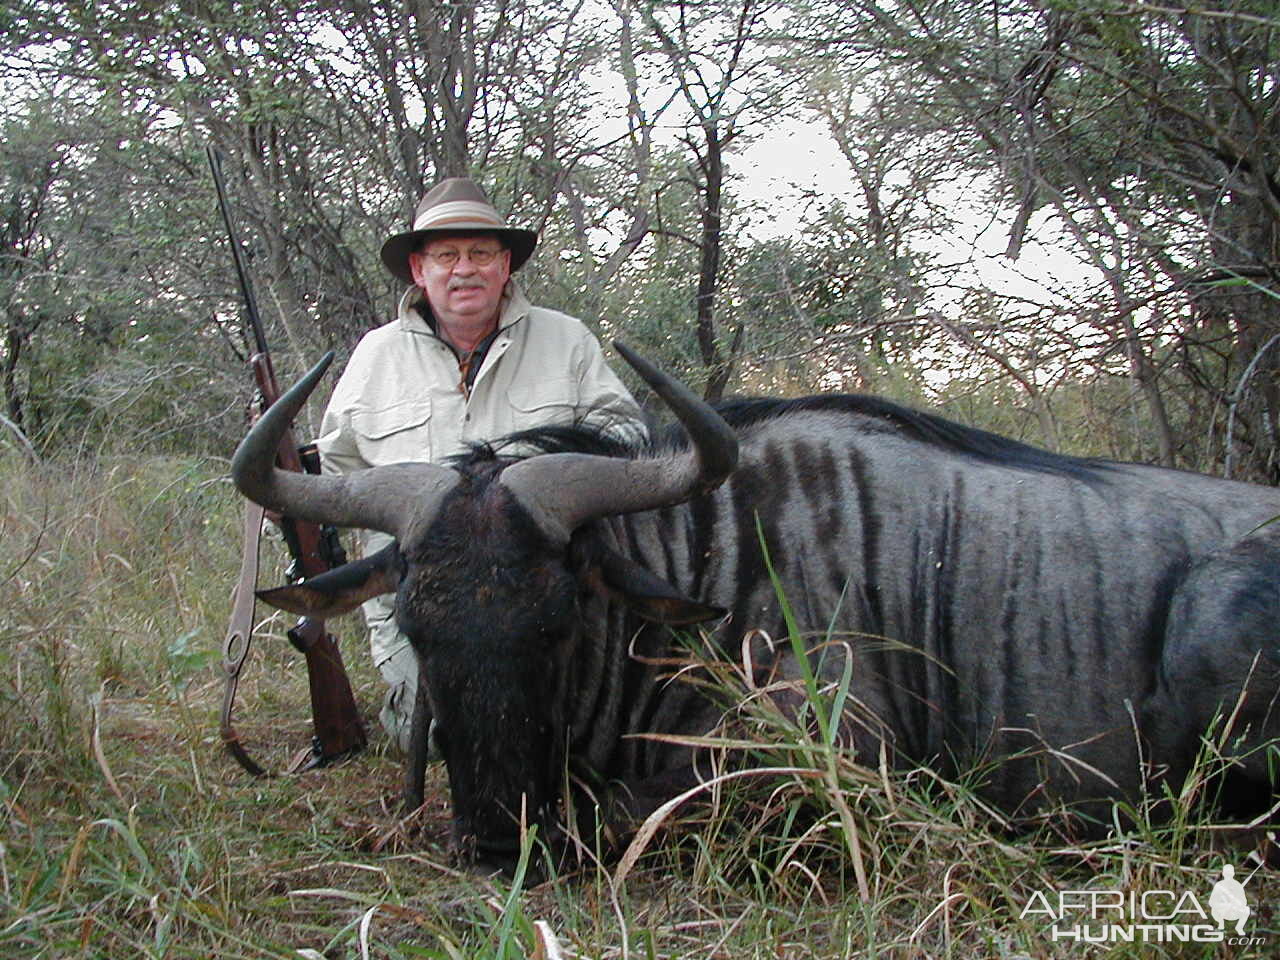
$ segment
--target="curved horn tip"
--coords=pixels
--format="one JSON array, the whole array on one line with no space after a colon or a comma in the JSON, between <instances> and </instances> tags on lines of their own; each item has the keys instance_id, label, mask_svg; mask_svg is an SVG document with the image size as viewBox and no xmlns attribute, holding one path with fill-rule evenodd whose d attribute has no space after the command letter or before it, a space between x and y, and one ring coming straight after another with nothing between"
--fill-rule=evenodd
<instances>
[{"instance_id":1,"label":"curved horn tip","mask_svg":"<svg viewBox=\"0 0 1280 960\"><path fill-rule=\"evenodd\" d=\"M738 443L736 435L719 414L703 400L695 395L684 383L669 376L620 340L615 338L611 344L676 414L694 439L694 444L702 461L702 480L699 489L706 491L718 486L736 467L738 456Z\"/></svg>"},{"instance_id":2,"label":"curved horn tip","mask_svg":"<svg viewBox=\"0 0 1280 960\"><path fill-rule=\"evenodd\" d=\"M648 381L651 375L658 372L653 364L630 347L627 343L620 339L614 339L611 343L614 348L632 368L636 370L642 377Z\"/></svg>"},{"instance_id":3,"label":"curved horn tip","mask_svg":"<svg viewBox=\"0 0 1280 960\"><path fill-rule=\"evenodd\" d=\"M334 360L336 351L329 350L296 382L283 393L277 401L277 405L283 401L286 407L294 407L293 413L300 409ZM272 408L268 408L268 415Z\"/></svg>"},{"instance_id":4,"label":"curved horn tip","mask_svg":"<svg viewBox=\"0 0 1280 960\"><path fill-rule=\"evenodd\" d=\"M303 377L303 381L311 381L313 377L317 380L322 377L332 363L336 355L334 350L328 350L313 366Z\"/></svg>"},{"instance_id":5,"label":"curved horn tip","mask_svg":"<svg viewBox=\"0 0 1280 960\"><path fill-rule=\"evenodd\" d=\"M231 474L235 486L250 500L265 505L264 498L270 486L270 479L275 463L275 450L288 427L334 359L335 353L331 349L297 382L282 395L267 409L241 441L232 457Z\"/></svg>"},{"instance_id":6,"label":"curved horn tip","mask_svg":"<svg viewBox=\"0 0 1280 960\"><path fill-rule=\"evenodd\" d=\"M709 411L709 407L682 382L666 374L653 363L620 340L614 339L611 344L627 362L670 407L680 416L679 408L701 408Z\"/></svg>"}]
</instances>

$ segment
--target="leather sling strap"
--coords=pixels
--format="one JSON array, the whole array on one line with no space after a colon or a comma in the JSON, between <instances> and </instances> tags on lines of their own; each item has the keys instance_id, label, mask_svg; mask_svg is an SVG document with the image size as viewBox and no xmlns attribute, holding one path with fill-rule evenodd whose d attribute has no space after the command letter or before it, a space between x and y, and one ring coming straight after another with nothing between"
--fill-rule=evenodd
<instances>
[{"instance_id":1,"label":"leather sling strap","mask_svg":"<svg viewBox=\"0 0 1280 960\"><path fill-rule=\"evenodd\" d=\"M240 673L249 653L254 625L255 595L259 565L259 550L265 513L261 506L245 500L242 565L236 586L233 609L223 647L223 665L225 684L220 721L220 732L223 743L244 769L254 776L270 776L269 772L249 756L232 725L232 714Z\"/></svg>"}]
</instances>

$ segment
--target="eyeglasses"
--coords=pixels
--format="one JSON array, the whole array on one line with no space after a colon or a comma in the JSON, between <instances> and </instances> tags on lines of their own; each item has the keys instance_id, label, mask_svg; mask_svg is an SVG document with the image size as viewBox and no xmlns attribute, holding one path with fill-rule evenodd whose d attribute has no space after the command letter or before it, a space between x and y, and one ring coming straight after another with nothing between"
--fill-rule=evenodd
<instances>
[{"instance_id":1,"label":"eyeglasses","mask_svg":"<svg viewBox=\"0 0 1280 960\"><path fill-rule=\"evenodd\" d=\"M447 269L456 266L462 257L463 252L455 248L440 249L421 251L436 266ZM465 252L469 262L478 267L485 267L492 263L505 248L501 247L473 247Z\"/></svg>"}]
</instances>

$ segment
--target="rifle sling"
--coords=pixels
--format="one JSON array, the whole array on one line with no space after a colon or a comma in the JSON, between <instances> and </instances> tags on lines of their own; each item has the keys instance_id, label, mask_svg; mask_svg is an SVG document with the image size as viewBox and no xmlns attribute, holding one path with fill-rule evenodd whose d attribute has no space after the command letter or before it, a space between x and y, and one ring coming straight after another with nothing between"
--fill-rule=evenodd
<instances>
[{"instance_id":1,"label":"rifle sling","mask_svg":"<svg viewBox=\"0 0 1280 960\"><path fill-rule=\"evenodd\" d=\"M298 752L286 772L294 774L324 765L363 747L366 741L336 643L326 633L323 622L305 619L288 631L289 639L307 658L313 717L316 733L311 746ZM223 646L224 694L220 718L220 733L223 743L242 768L256 778L274 775L249 755L231 723L239 677L250 650L253 630L261 537L266 511L260 506L246 500L241 568L235 589L232 613ZM323 657L325 679L320 679L313 657ZM320 703L332 703L331 709L322 709Z\"/></svg>"},{"instance_id":2,"label":"rifle sling","mask_svg":"<svg viewBox=\"0 0 1280 960\"><path fill-rule=\"evenodd\" d=\"M241 569L235 589L233 609L223 647L223 665L225 684L220 720L220 732L223 743L231 754L249 774L259 777L271 774L249 756L232 725L232 714L240 673L250 649L254 624L255 594L259 565L259 550L265 513L264 508L246 500L243 534L243 549Z\"/></svg>"}]
</instances>

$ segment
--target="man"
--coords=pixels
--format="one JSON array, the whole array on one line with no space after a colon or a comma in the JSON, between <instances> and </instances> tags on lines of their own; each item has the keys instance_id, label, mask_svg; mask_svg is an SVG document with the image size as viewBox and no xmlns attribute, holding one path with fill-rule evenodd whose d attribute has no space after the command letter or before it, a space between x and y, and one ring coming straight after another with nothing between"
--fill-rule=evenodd
<instances>
[{"instance_id":1,"label":"man","mask_svg":"<svg viewBox=\"0 0 1280 960\"><path fill-rule=\"evenodd\" d=\"M581 421L600 423L622 438L642 438L639 409L621 381L609 368L597 341L581 322L565 314L531 305L511 275L527 261L538 240L536 232L509 227L472 180L457 178L444 180L420 200L411 229L388 238L380 254L391 274L412 285L400 301L397 319L366 334L355 349L324 413L318 444L325 472L342 473L403 461L437 461L465 451L468 443L496 438L516 430ZM394 598L388 594L364 604L373 660L390 688L379 718L394 742L407 753L418 668L411 646L392 621ZM364 536L366 555L386 545L391 538L371 531Z\"/></svg>"}]
</instances>

